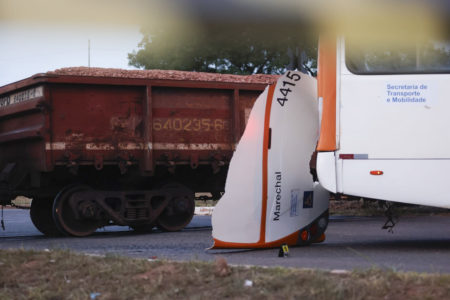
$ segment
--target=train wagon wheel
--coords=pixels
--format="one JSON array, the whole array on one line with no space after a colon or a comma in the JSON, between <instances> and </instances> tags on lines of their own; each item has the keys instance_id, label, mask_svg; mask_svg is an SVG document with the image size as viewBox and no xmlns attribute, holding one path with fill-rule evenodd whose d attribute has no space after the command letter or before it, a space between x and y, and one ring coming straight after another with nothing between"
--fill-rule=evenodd
<instances>
[{"instance_id":1,"label":"train wagon wheel","mask_svg":"<svg viewBox=\"0 0 450 300\"><path fill-rule=\"evenodd\" d=\"M195 206L194 196L194 192L182 185L178 184L171 184L163 187L163 189L167 189L173 197L167 206L158 218L157 221L157 226L165 231L178 231L182 229L190 223L194 214Z\"/></svg>"},{"instance_id":2,"label":"train wagon wheel","mask_svg":"<svg viewBox=\"0 0 450 300\"><path fill-rule=\"evenodd\" d=\"M94 219L84 218L80 215L81 205L77 205L76 207L72 207L70 201L71 196L76 193L90 190L89 186L81 185L69 185L61 190L55 198L53 206L53 216L55 223L59 230L65 234L80 237L88 236L94 232L99 228L99 221Z\"/></svg>"},{"instance_id":3,"label":"train wagon wheel","mask_svg":"<svg viewBox=\"0 0 450 300\"><path fill-rule=\"evenodd\" d=\"M32 222L37 229L42 233L47 236L53 237L62 235L62 234L56 225L53 219L52 213L53 209L53 198L44 198L38 199L34 198L31 203L30 213L30 217Z\"/></svg>"}]
</instances>

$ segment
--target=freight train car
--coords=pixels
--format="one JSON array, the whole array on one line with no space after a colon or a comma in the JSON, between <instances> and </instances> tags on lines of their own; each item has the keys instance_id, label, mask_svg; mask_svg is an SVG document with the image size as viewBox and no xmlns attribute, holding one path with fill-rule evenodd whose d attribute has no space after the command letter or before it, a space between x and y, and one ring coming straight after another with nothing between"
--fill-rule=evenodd
<instances>
[{"instance_id":1,"label":"freight train car","mask_svg":"<svg viewBox=\"0 0 450 300\"><path fill-rule=\"evenodd\" d=\"M253 103L266 86L276 80L276 76L264 75L243 76L169 71L129 71L113 69L83 68L67 68L33 76L29 78L0 88L0 204L7 205L19 194L33 199L30 214L34 225L45 235L63 234L77 236L87 236L100 227L114 224L132 227L137 230L149 230L156 225L165 230L172 231L180 230L189 223L194 213L194 192L209 192L216 196L223 191L228 164L234 149L242 134Z\"/></svg>"}]
</instances>

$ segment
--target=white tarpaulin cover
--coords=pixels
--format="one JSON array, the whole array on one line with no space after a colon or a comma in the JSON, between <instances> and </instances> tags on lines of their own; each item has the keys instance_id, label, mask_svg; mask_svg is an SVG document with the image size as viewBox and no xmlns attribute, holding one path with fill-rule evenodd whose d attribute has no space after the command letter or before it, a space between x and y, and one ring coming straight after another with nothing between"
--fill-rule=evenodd
<instances>
[{"instance_id":1,"label":"white tarpaulin cover","mask_svg":"<svg viewBox=\"0 0 450 300\"><path fill-rule=\"evenodd\" d=\"M317 182L313 182L309 164L317 142L319 127L319 116L317 100L317 86L316 79L300 72L289 71L277 81L276 85L269 86L257 99L252 110L244 133L231 160L225 187L225 193L214 210L212 219L214 244L213 248L254 248L277 247L283 244L292 245L306 243L319 239L326 227L329 194Z\"/></svg>"}]
</instances>

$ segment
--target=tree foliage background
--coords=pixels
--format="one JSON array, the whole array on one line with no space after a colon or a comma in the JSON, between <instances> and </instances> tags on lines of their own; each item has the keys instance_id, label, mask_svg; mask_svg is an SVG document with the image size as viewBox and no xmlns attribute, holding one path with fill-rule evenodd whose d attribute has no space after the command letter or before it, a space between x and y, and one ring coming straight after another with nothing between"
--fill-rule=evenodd
<instances>
[{"instance_id":1,"label":"tree foliage background","mask_svg":"<svg viewBox=\"0 0 450 300\"><path fill-rule=\"evenodd\" d=\"M282 74L292 59L288 56L288 51L298 55L293 59L297 64L302 51L305 64L314 70L316 65L317 41L315 35L305 34L298 27L290 28L273 26L266 28L259 26L214 26L198 31L183 30L179 32L155 27L145 26L140 29L143 37L136 50L128 55L129 65L144 69L156 69L212 72L216 73L247 74L261 73L266 74Z\"/></svg>"}]
</instances>

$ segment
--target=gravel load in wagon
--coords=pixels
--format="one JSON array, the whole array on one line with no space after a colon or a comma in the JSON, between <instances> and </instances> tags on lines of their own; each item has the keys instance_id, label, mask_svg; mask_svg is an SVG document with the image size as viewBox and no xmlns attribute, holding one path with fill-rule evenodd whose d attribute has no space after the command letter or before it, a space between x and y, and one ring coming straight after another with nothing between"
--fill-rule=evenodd
<instances>
[{"instance_id":1,"label":"gravel load in wagon","mask_svg":"<svg viewBox=\"0 0 450 300\"><path fill-rule=\"evenodd\" d=\"M108 68L73 67L71 68L63 68L47 72L46 75L57 75L81 76L104 77L125 78L161 80L168 80L199 81L212 82L235 83L273 84L279 76L275 75L257 74L246 76L227 74L197 72L193 72L170 70L128 70Z\"/></svg>"},{"instance_id":2,"label":"gravel load in wagon","mask_svg":"<svg viewBox=\"0 0 450 300\"><path fill-rule=\"evenodd\" d=\"M46 235L62 235L87 236L100 227L114 224L128 226L141 231L151 230L155 226L168 231L180 230L190 222L194 211L194 192L208 192L216 198L223 192L228 163L243 132L254 101L267 85L275 82L278 76L266 75L241 76L237 75L155 70L131 70L74 67L37 74L24 80L0 87L0 163L1 173L0 204L8 204L18 195L33 198L30 213L34 225Z\"/></svg>"}]
</instances>

